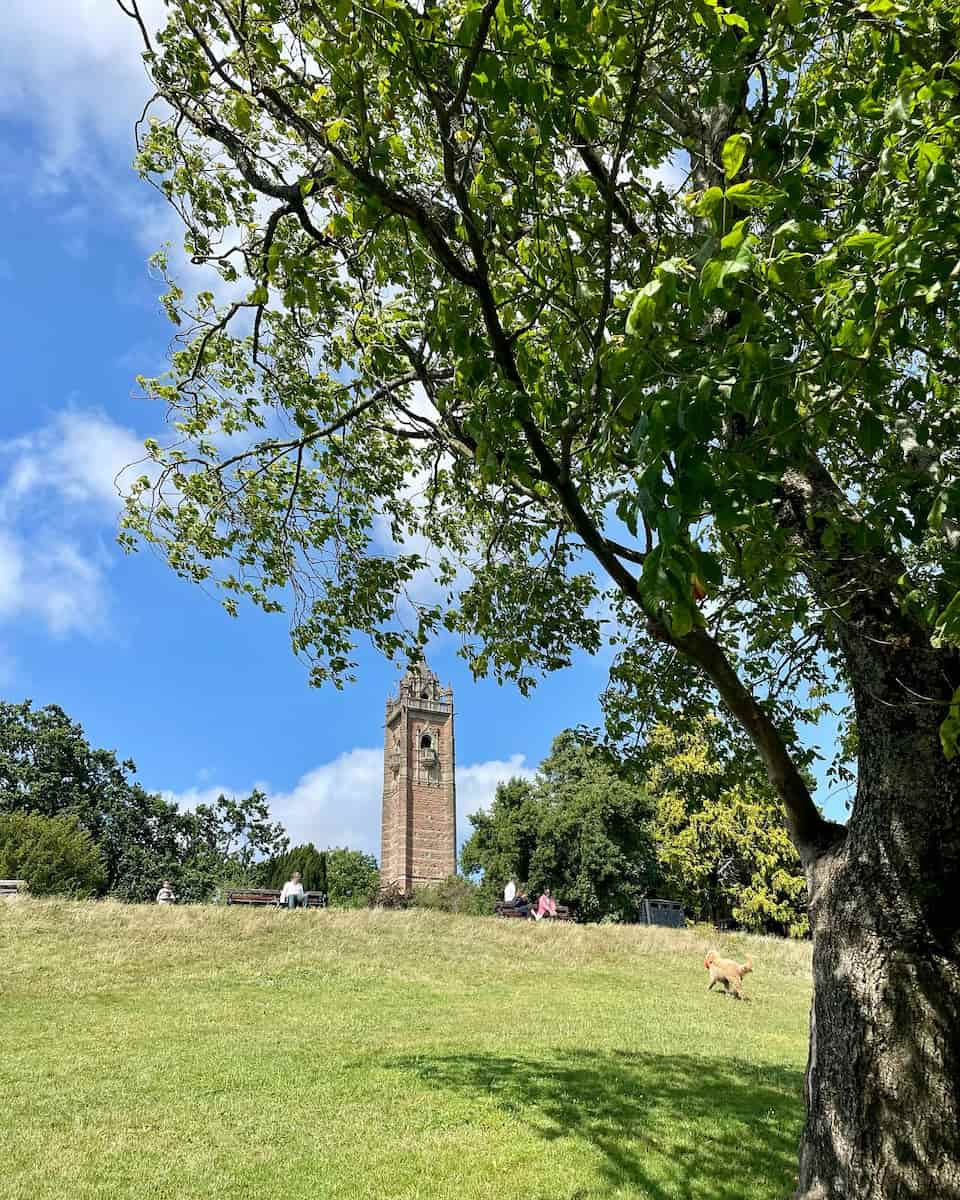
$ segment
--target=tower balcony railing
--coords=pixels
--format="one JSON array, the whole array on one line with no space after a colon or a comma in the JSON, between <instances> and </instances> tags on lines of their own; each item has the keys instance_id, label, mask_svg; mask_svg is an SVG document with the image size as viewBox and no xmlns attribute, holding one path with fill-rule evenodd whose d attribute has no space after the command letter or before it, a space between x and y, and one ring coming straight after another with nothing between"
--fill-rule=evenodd
<instances>
[{"instance_id":1,"label":"tower balcony railing","mask_svg":"<svg viewBox=\"0 0 960 1200\"><path fill-rule=\"evenodd\" d=\"M436 700L413 696L408 698L401 697L388 700L387 705L388 716L393 714L405 701L409 707L428 712L445 713L452 713L452 698Z\"/></svg>"}]
</instances>

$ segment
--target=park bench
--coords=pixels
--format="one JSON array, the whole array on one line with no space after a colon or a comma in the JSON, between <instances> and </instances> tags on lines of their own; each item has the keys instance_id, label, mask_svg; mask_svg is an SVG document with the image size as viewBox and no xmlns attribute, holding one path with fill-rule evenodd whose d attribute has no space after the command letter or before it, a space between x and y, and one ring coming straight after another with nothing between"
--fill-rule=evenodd
<instances>
[{"instance_id":1,"label":"park bench","mask_svg":"<svg viewBox=\"0 0 960 1200\"><path fill-rule=\"evenodd\" d=\"M26 890L26 881L22 880L4 880L0 879L0 897L16 896L20 892Z\"/></svg>"},{"instance_id":2,"label":"park bench","mask_svg":"<svg viewBox=\"0 0 960 1200\"><path fill-rule=\"evenodd\" d=\"M494 903L494 915L507 919L533 919L533 904L528 912L522 912L513 905L504 901L499 901ZM557 918L544 918L564 921L572 921L573 917L569 908L557 903Z\"/></svg>"},{"instance_id":3,"label":"park bench","mask_svg":"<svg viewBox=\"0 0 960 1200\"><path fill-rule=\"evenodd\" d=\"M279 906L281 891L277 889L242 888L227 890L225 900L227 905L239 904L261 906ZM327 906L325 894L317 891L304 892L305 908L319 908Z\"/></svg>"}]
</instances>

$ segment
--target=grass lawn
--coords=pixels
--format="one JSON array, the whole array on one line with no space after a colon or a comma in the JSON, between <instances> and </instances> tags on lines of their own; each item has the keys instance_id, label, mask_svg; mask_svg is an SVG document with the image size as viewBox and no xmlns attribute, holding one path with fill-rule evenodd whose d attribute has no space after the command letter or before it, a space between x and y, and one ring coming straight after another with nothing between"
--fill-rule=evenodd
<instances>
[{"instance_id":1,"label":"grass lawn","mask_svg":"<svg viewBox=\"0 0 960 1200\"><path fill-rule=\"evenodd\" d=\"M744 981L749 1004L706 993L703 932L498 921L422 912L284 912L207 907L168 908L21 900L0 902L0 1198L22 1200L194 1200L607 1200L614 1197L690 1200L779 1200L794 1184L809 1000L809 947L767 939L730 939L718 948L753 954L756 972Z\"/></svg>"}]
</instances>

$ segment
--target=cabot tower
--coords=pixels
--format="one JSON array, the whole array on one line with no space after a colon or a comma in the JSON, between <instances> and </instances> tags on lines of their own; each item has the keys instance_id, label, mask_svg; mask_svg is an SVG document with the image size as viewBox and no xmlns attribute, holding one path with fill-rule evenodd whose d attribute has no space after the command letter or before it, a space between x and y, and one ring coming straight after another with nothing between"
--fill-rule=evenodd
<instances>
[{"instance_id":1,"label":"cabot tower","mask_svg":"<svg viewBox=\"0 0 960 1200\"><path fill-rule=\"evenodd\" d=\"M398 694L386 703L381 858L381 884L396 884L405 891L422 884L436 882L456 872L454 708L452 689L441 689L437 676L423 663L410 666L401 681Z\"/></svg>"}]
</instances>

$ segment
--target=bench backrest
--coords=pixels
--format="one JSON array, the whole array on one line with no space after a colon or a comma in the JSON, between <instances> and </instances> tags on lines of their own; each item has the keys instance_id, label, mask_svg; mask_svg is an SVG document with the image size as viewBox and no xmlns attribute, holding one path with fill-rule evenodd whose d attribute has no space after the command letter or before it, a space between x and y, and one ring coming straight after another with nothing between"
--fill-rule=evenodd
<instances>
[{"instance_id":1,"label":"bench backrest","mask_svg":"<svg viewBox=\"0 0 960 1200\"><path fill-rule=\"evenodd\" d=\"M230 904L274 904L279 902L281 894L280 889L264 889L247 888L243 889L229 889L226 893L226 901ZM307 907L323 907L325 898L323 893L314 891L304 892L304 899Z\"/></svg>"}]
</instances>

